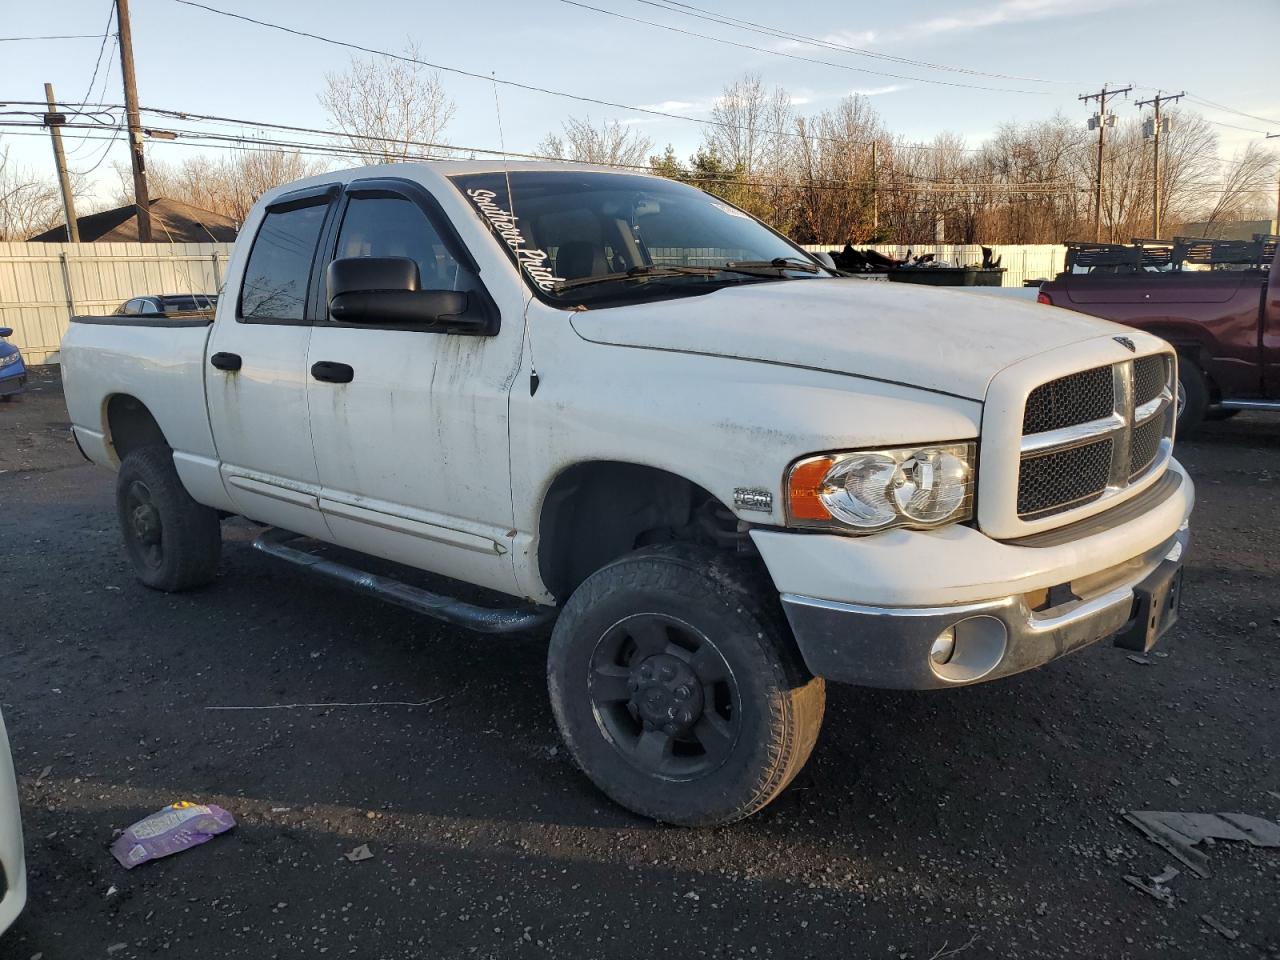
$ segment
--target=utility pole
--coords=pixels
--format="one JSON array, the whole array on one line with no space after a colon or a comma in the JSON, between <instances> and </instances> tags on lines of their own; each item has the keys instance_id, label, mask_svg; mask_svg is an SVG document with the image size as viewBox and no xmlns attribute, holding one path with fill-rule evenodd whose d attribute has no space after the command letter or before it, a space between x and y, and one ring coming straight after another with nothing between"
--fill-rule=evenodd
<instances>
[{"instance_id":1,"label":"utility pole","mask_svg":"<svg viewBox=\"0 0 1280 960\"><path fill-rule=\"evenodd\" d=\"M1280 234L1280 168L1277 171L1277 199L1276 218L1275 231ZM1265 139L1280 137L1280 134L1267 134Z\"/></svg>"},{"instance_id":2,"label":"utility pole","mask_svg":"<svg viewBox=\"0 0 1280 960\"><path fill-rule=\"evenodd\" d=\"M1161 233L1161 222L1160 139L1162 131L1161 107L1163 103L1181 99L1185 94L1162 96L1158 90L1156 96L1149 100L1136 102L1138 109L1151 104L1154 108L1154 122L1152 126L1153 152L1153 239L1159 240Z\"/></svg>"},{"instance_id":3,"label":"utility pole","mask_svg":"<svg viewBox=\"0 0 1280 960\"><path fill-rule=\"evenodd\" d=\"M128 132L129 147L133 177L135 206L140 242L152 242L152 236L142 132L138 104L128 4L128 0L115 0Z\"/></svg>"},{"instance_id":4,"label":"utility pole","mask_svg":"<svg viewBox=\"0 0 1280 960\"><path fill-rule=\"evenodd\" d=\"M872 231L873 237L878 235L879 218L878 185L877 142L874 138L871 143L871 168L872 190Z\"/></svg>"},{"instance_id":5,"label":"utility pole","mask_svg":"<svg viewBox=\"0 0 1280 960\"><path fill-rule=\"evenodd\" d=\"M1077 96L1079 101L1087 102L1094 100L1099 101L1099 113L1089 121L1091 130L1095 121L1098 131L1097 158L1097 169L1095 183L1094 217L1095 221L1095 242L1101 242L1102 228L1102 202L1104 174L1103 169L1105 130L1108 124L1107 101L1111 97L1131 91L1133 86L1110 90L1105 86L1097 93Z\"/></svg>"},{"instance_id":6,"label":"utility pole","mask_svg":"<svg viewBox=\"0 0 1280 960\"><path fill-rule=\"evenodd\" d=\"M66 115L57 111L52 83L45 82L44 87L48 109L44 116L44 122L50 133L57 172L61 190L66 221L67 238L71 242L79 242L78 224L74 204L74 200L67 170L60 129L66 122Z\"/></svg>"}]
</instances>

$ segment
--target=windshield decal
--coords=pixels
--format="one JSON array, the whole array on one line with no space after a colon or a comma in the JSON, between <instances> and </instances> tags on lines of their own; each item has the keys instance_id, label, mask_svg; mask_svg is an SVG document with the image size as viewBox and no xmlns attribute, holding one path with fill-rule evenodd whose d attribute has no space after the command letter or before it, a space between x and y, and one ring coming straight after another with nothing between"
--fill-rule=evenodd
<instances>
[{"instance_id":1,"label":"windshield decal","mask_svg":"<svg viewBox=\"0 0 1280 960\"><path fill-rule=\"evenodd\" d=\"M545 264L549 256L546 251L530 247L516 224L516 217L495 202L496 192L485 189L468 189L466 193L489 224L511 250L517 262L532 282L543 292L552 292L557 284L565 279L554 275L553 269Z\"/></svg>"}]
</instances>

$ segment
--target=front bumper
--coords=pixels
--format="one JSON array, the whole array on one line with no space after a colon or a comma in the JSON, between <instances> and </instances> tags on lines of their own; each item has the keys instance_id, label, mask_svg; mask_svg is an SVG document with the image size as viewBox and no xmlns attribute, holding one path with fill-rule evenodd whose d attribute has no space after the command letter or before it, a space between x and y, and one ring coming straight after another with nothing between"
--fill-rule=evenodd
<instances>
[{"instance_id":1,"label":"front bumper","mask_svg":"<svg viewBox=\"0 0 1280 960\"><path fill-rule=\"evenodd\" d=\"M27 895L26 872L18 793L7 735L2 716L0 716L0 934L9 927L24 907Z\"/></svg>"},{"instance_id":2,"label":"front bumper","mask_svg":"<svg viewBox=\"0 0 1280 960\"><path fill-rule=\"evenodd\" d=\"M877 687L916 689L948 687L993 679L1039 666L1067 653L1130 628L1149 642L1152 633L1133 621L1150 613L1152 598L1165 599L1175 589L1189 539L1188 519L1194 500L1194 487L1176 460L1157 489L1097 518L1021 541L994 541L971 527L952 527L931 531L895 530L869 537L808 536L791 532L753 531L753 537L779 591L801 653L813 674L837 681ZM948 628L955 628L952 659L937 663L929 653Z\"/></svg>"},{"instance_id":3,"label":"front bumper","mask_svg":"<svg viewBox=\"0 0 1280 960\"><path fill-rule=\"evenodd\" d=\"M781 598L806 664L814 674L835 681L885 688L918 689L952 687L990 680L1035 668L1099 640L1142 627L1148 582L1177 583L1189 540L1189 529L1182 529L1141 564L1141 573L1090 598L1073 598L1048 609L1033 610L1024 595L1006 597L986 602L928 608L878 607L821 600L789 594ZM945 664L936 664L930 656L936 640L950 628L955 650Z\"/></svg>"},{"instance_id":4,"label":"front bumper","mask_svg":"<svg viewBox=\"0 0 1280 960\"><path fill-rule=\"evenodd\" d=\"M27 381L27 374L24 367L18 365L17 371L13 373L5 372L5 368L0 368L0 396L15 394L20 392L25 388Z\"/></svg>"}]
</instances>

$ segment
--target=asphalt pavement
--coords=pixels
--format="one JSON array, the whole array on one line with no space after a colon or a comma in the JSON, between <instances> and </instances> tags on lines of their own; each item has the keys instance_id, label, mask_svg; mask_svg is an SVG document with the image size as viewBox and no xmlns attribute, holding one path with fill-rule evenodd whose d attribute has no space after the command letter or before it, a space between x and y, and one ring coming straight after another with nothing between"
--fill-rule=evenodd
<instances>
[{"instance_id":1,"label":"asphalt pavement","mask_svg":"<svg viewBox=\"0 0 1280 960\"><path fill-rule=\"evenodd\" d=\"M112 473L83 462L71 441L56 371L41 369L26 397L0 407L0 693L19 774L31 883L28 909L0 942L0 960L83 958L661 958L1181 958L1280 957L1280 851L1221 841L1206 848L1211 876L1201 879L1123 821L1124 810L1231 811L1280 820L1280 419L1245 414L1177 445L1199 488L1181 622L1147 658L1100 644L1029 674L957 691L911 693L829 687L828 717L811 764L777 802L749 821L709 832L665 827L632 816L597 793L560 748L544 688L545 638L490 639L335 589L249 550L253 527L228 520L219 581L179 597L146 590L131 577L115 524ZM107 851L116 831L176 799L222 804L239 825L201 847L126 872ZM1165 904L1124 881L1158 874L1169 864L1180 869ZM374 856L352 863L343 854L365 843Z\"/></svg>"}]
</instances>

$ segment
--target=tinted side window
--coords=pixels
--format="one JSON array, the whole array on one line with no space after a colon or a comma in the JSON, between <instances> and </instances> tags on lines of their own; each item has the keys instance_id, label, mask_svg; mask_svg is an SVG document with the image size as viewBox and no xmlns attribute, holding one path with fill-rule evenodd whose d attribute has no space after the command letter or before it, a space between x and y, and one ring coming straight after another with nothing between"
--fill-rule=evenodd
<instances>
[{"instance_id":1,"label":"tinted side window","mask_svg":"<svg viewBox=\"0 0 1280 960\"><path fill-rule=\"evenodd\" d=\"M241 297L240 318L249 321L302 321L305 316L306 297L313 259L328 206L327 200L319 199L312 205L268 212L256 237L247 264Z\"/></svg>"},{"instance_id":2,"label":"tinted side window","mask_svg":"<svg viewBox=\"0 0 1280 960\"><path fill-rule=\"evenodd\" d=\"M420 272L421 290L470 290L469 272L452 257L425 213L415 204L407 199L394 197L357 197L349 202L338 237L336 258L371 257L407 257L416 261Z\"/></svg>"}]
</instances>

